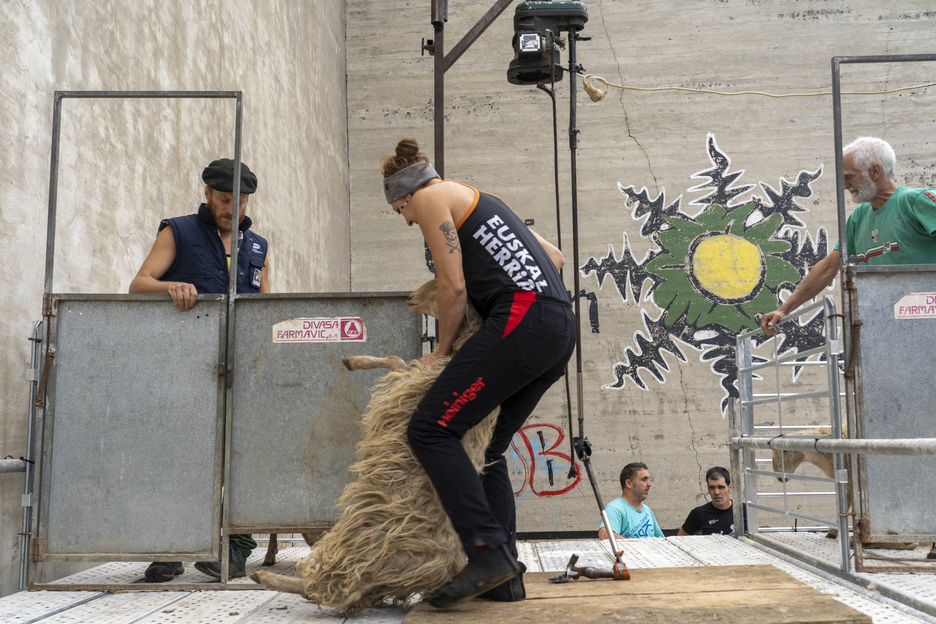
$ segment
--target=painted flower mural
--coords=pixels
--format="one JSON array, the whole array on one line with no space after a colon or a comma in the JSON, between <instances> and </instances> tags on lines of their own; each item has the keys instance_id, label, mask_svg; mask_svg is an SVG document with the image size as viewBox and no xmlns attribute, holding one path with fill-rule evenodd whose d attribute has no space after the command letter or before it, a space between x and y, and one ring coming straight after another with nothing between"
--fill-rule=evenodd
<instances>
[{"instance_id":1,"label":"painted flower mural","mask_svg":"<svg viewBox=\"0 0 936 624\"><path fill-rule=\"evenodd\" d=\"M812 196L811 184L822 176L822 166L813 171L801 171L793 183L781 178L780 191L761 181L762 196L752 195L747 201L740 199L756 185L734 185L745 171L730 172L730 158L719 149L711 133L705 142L711 167L691 176L706 181L687 190L709 192L688 204L702 207L694 216L683 212L681 197L667 206L664 190L652 200L645 188L637 192L634 187L617 184L635 221L643 221L639 234L654 245L641 261L630 252L626 231L620 260L610 246L606 258L591 258L580 268L586 276L594 274L601 287L610 276L623 300L640 305L645 331L634 332L635 347L626 347L623 359L612 366L613 381L603 387L623 390L628 379L641 390L649 389L640 373L645 372L662 384L669 369L665 352L687 363L686 348L696 349L702 362L708 362L725 392L720 408L725 409L729 398L737 397L734 337L737 332L756 328L755 314L776 308L783 288L791 290L812 265L827 254L827 233L822 228L814 241L805 231L805 225L797 215L808 211L796 202ZM801 351L822 343L821 313L804 323L789 323L781 347L782 352Z\"/></svg>"},{"instance_id":2,"label":"painted flower mural","mask_svg":"<svg viewBox=\"0 0 936 624\"><path fill-rule=\"evenodd\" d=\"M758 311L774 309L776 302L771 292L785 282L797 282L799 278L796 268L781 257L774 256L790 249L790 242L773 239L782 219L776 214L747 229L744 223L758 207L753 201L736 208L726 209L716 204L710 205L692 220L670 219L671 229L658 235L665 251L647 264L647 271L663 279L653 293L655 303L667 311L666 317L670 324L685 312L687 323L698 328L716 325L735 333L751 325L751 320Z\"/></svg>"}]
</instances>

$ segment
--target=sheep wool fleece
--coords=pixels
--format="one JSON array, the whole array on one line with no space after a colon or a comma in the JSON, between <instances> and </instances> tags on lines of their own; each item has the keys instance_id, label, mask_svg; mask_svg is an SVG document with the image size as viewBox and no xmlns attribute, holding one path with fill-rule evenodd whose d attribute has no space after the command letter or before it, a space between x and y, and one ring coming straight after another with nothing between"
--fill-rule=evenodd
<instances>
[{"instance_id":1,"label":"sheep wool fleece","mask_svg":"<svg viewBox=\"0 0 936 624\"><path fill-rule=\"evenodd\" d=\"M475 191L475 203L458 225L467 294L484 320L482 327L457 352L417 407L407 431L410 444L433 484L470 559L475 555L474 538L480 538L489 548L505 543L516 557L516 524L514 496L504 455L512 439L549 387L562 376L574 348L577 324L557 269L529 229L499 198ZM500 404L501 408L485 458L486 468L480 478L460 443L461 438Z\"/></svg>"}]
</instances>

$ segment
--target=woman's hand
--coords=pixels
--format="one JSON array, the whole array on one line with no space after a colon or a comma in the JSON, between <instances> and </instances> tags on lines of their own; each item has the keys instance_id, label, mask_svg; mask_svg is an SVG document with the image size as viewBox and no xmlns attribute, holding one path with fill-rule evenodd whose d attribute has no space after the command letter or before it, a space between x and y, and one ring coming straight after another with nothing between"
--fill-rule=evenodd
<instances>
[{"instance_id":1,"label":"woman's hand","mask_svg":"<svg viewBox=\"0 0 936 624\"><path fill-rule=\"evenodd\" d=\"M441 355L438 351L436 351L425 355L420 358L419 362L426 366L430 365L434 363L441 358L446 356Z\"/></svg>"}]
</instances>

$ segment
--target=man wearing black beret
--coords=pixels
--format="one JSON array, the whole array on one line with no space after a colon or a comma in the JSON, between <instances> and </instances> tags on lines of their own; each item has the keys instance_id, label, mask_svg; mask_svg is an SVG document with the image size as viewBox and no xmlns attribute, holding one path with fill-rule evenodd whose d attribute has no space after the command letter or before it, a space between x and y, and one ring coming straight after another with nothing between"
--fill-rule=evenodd
<instances>
[{"instance_id":1,"label":"man wearing black beret","mask_svg":"<svg viewBox=\"0 0 936 624\"><path fill-rule=\"evenodd\" d=\"M167 293L184 313L196 304L198 294L225 294L229 292L229 273L232 227L234 163L230 158L212 161L203 171L205 202L200 205L196 214L161 220L155 243L129 287L129 293ZM270 293L267 241L250 230L251 220L245 214L249 197L257 188L257 177L241 162L238 240L237 292ZM245 576L245 561L257 543L248 535L230 535L229 577L233 578ZM145 572L146 582L165 582L184 571L182 562L153 562ZM195 568L213 577L220 578L220 564L213 562L197 562Z\"/></svg>"},{"instance_id":2,"label":"man wearing black beret","mask_svg":"<svg viewBox=\"0 0 936 624\"><path fill-rule=\"evenodd\" d=\"M183 312L195 306L198 294L228 293L232 222L234 162L229 158L212 161L204 170L201 177L205 183L205 200L195 214L162 220L155 243L129 288L129 293L167 293ZM239 207L237 292L270 293L268 274L267 241L250 230L251 220L246 215L249 195L255 192L258 178L241 162L240 202Z\"/></svg>"}]
</instances>

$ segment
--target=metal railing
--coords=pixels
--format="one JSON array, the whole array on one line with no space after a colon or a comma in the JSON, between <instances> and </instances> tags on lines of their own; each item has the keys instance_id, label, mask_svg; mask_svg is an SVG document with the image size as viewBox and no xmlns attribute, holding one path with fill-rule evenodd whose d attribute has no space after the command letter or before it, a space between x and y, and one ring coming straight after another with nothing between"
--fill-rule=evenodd
<instances>
[{"instance_id":1,"label":"metal railing","mask_svg":"<svg viewBox=\"0 0 936 624\"><path fill-rule=\"evenodd\" d=\"M794 428L783 424L783 405L806 399L828 399L832 439L841 441L844 432L841 423L841 394L839 386L839 344L835 337L837 333L835 305L829 296L804 306L782 320L784 321L821 311L826 339L823 345L803 351L781 354L781 333L771 338L772 356L754 363L753 338L762 334L760 329L740 334L736 338L739 390L738 410L733 415L732 457L733 471L743 476L742 494L744 503L735 513L740 516L740 508L747 508L747 518L736 517L736 526L743 526L745 532L758 532L758 510L838 529L842 569L847 571L849 562L847 508L847 474L843 455L837 451L833 456L834 478L804 475L787 472L785 453L781 453L781 471L765 470L756 467L755 449L791 449L779 443L790 444L800 450L820 451L818 445L829 441L829 435L797 433L794 438L786 438L784 431ZM789 367L825 367L826 389L801 392L782 392L781 371ZM835 495L838 519L828 520L793 511L788 507L789 496L824 496ZM788 492L787 483L792 480L834 485L834 492ZM754 425L754 407L776 405L777 425ZM757 476L775 477L783 481L782 492L757 492ZM759 373L765 380L771 370L775 383L775 391L771 393L754 393L754 376ZM783 507L764 504L760 498L782 498ZM824 354L824 361L803 361L807 356ZM769 435L757 432L766 429L779 430L779 434Z\"/></svg>"},{"instance_id":2,"label":"metal railing","mask_svg":"<svg viewBox=\"0 0 936 624\"><path fill-rule=\"evenodd\" d=\"M826 339L823 346L793 354L780 355L778 344L779 334L773 338L773 357L754 364L753 338L762 334L760 329L737 335L737 355L740 394L737 410L731 409L733 435L730 439L732 471L743 476L743 506L736 506L736 526L743 527L744 533L755 533L759 531L757 511L764 511L814 523L818 525L837 528L841 571L848 573L850 568L850 549L848 539L849 477L844 455L936 456L936 438L880 439L844 439L842 423L838 340L828 338L837 335L835 307L831 297L827 296L820 301L804 306L780 321L787 321L811 313L821 308L824 314L824 332ZM828 397L831 434L799 433L788 437L783 431L803 427L783 425L783 405L796 400ZM827 374L828 389L797 393L781 392L780 369L799 365L825 366ZM787 472L785 450L830 454L833 459L834 477L820 477ZM790 510L787 503L790 496L826 496L835 495L837 517L831 521ZM752 391L755 371L775 370L776 392L758 395ZM764 461L754 457L754 450L780 451L781 471L758 469L755 464ZM786 484L788 480L832 484L835 492L789 492ZM754 425L754 407L771 404L777 405L777 425ZM779 492L757 492L757 480L759 476L777 478L783 480L783 490ZM825 355L825 361L796 363L795 358L821 353ZM759 502L762 498L783 498L783 508ZM781 430L778 435L765 435L757 432L766 429ZM747 507L746 522L742 515L741 507Z\"/></svg>"}]
</instances>

